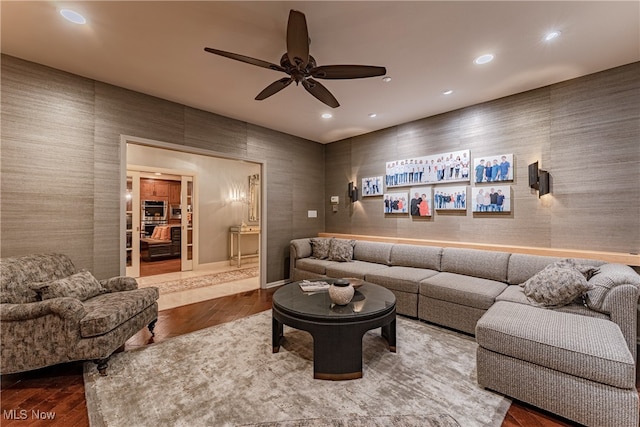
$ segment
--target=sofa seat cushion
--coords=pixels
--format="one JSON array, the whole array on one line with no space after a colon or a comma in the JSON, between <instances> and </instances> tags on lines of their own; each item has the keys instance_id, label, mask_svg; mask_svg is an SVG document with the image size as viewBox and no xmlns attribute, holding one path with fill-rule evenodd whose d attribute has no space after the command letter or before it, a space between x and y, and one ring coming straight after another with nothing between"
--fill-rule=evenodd
<instances>
[{"instance_id":1,"label":"sofa seat cushion","mask_svg":"<svg viewBox=\"0 0 640 427\"><path fill-rule=\"evenodd\" d=\"M307 271L318 274L325 275L327 266L338 264L338 262L324 259L305 258L297 260L296 265L296 269Z\"/></svg>"},{"instance_id":2,"label":"sofa seat cushion","mask_svg":"<svg viewBox=\"0 0 640 427\"><path fill-rule=\"evenodd\" d=\"M516 285L509 285L496 299L496 301L505 301L528 305L532 305L526 295L525 295L523 287ZM567 305L555 308L553 309L561 312L570 313L610 320L610 316L609 315L592 310L580 303L572 303Z\"/></svg>"},{"instance_id":3,"label":"sofa seat cushion","mask_svg":"<svg viewBox=\"0 0 640 427\"><path fill-rule=\"evenodd\" d=\"M158 288L152 287L133 290L110 293L100 295L83 302L87 314L80 322L80 328L81 336L85 338L102 335L116 328L123 323L136 315L155 303L159 296Z\"/></svg>"},{"instance_id":4,"label":"sofa seat cushion","mask_svg":"<svg viewBox=\"0 0 640 427\"><path fill-rule=\"evenodd\" d=\"M486 310L494 304L495 298L503 292L507 286L505 283L492 280L451 273L442 272L420 281L420 294L435 299L452 302L470 307Z\"/></svg>"},{"instance_id":5,"label":"sofa seat cushion","mask_svg":"<svg viewBox=\"0 0 640 427\"><path fill-rule=\"evenodd\" d=\"M345 263L335 263L326 267L326 275L335 278L344 278L351 277L364 279L366 274L379 270L384 270L389 268L388 266L384 265L356 260L356 261Z\"/></svg>"},{"instance_id":6,"label":"sofa seat cushion","mask_svg":"<svg viewBox=\"0 0 640 427\"><path fill-rule=\"evenodd\" d=\"M438 273L437 271L427 269L397 266L393 266L386 269L377 270L366 274L365 281L380 285L392 290L411 293L418 294L419 290L419 282Z\"/></svg>"},{"instance_id":7,"label":"sofa seat cushion","mask_svg":"<svg viewBox=\"0 0 640 427\"><path fill-rule=\"evenodd\" d=\"M479 346L491 351L561 372L616 387L627 389L635 389L635 367L634 360L619 327L611 321L503 301L499 301L486 312L476 325L476 340Z\"/></svg>"}]
</instances>

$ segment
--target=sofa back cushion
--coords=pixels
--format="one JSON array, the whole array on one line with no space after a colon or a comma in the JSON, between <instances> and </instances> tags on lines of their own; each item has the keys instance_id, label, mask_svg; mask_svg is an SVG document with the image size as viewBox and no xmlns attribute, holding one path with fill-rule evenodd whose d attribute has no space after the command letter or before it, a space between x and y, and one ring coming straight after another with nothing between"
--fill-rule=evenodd
<instances>
[{"instance_id":1,"label":"sofa back cushion","mask_svg":"<svg viewBox=\"0 0 640 427\"><path fill-rule=\"evenodd\" d=\"M563 258L547 256L528 255L524 254L512 254L509 259L508 272L508 283L513 285L522 284L549 265L555 262L562 260ZM602 261L572 258L576 263L597 266L604 264Z\"/></svg>"},{"instance_id":2,"label":"sofa back cushion","mask_svg":"<svg viewBox=\"0 0 640 427\"><path fill-rule=\"evenodd\" d=\"M460 274L492 280L506 282L507 278L507 272L510 253L493 251L458 248L444 248L442 253L441 270L442 271Z\"/></svg>"},{"instance_id":3,"label":"sofa back cushion","mask_svg":"<svg viewBox=\"0 0 640 427\"><path fill-rule=\"evenodd\" d=\"M562 259L557 257L516 254L515 253L510 256L508 267L508 283L514 285L522 284L551 264Z\"/></svg>"},{"instance_id":4,"label":"sofa back cushion","mask_svg":"<svg viewBox=\"0 0 640 427\"><path fill-rule=\"evenodd\" d=\"M440 271L442 254L442 248L437 247L403 244L394 244L391 250L390 264L394 266L402 266L428 269Z\"/></svg>"},{"instance_id":5,"label":"sofa back cushion","mask_svg":"<svg viewBox=\"0 0 640 427\"><path fill-rule=\"evenodd\" d=\"M35 294L29 288L30 284L36 282L42 282L59 279L70 276L76 273L75 267L71 261L66 255L60 254L34 254L25 256L5 258L0 260L0 293L4 294L1 299L4 302L19 303L34 302Z\"/></svg>"},{"instance_id":6,"label":"sofa back cushion","mask_svg":"<svg viewBox=\"0 0 640 427\"><path fill-rule=\"evenodd\" d=\"M356 241L354 249L354 259L357 260L385 265L389 265L390 261L391 251L393 244L389 243L362 241Z\"/></svg>"}]
</instances>

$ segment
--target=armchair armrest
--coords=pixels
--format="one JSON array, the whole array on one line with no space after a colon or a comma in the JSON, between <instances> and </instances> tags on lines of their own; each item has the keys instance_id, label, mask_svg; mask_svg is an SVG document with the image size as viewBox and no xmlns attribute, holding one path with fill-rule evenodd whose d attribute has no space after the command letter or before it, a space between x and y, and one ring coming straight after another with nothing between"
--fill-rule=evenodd
<instances>
[{"instance_id":1,"label":"armchair armrest","mask_svg":"<svg viewBox=\"0 0 640 427\"><path fill-rule=\"evenodd\" d=\"M32 303L16 304L0 304L0 320L5 321L18 321L39 318L51 314L56 315L61 318L79 322L86 314L84 306L80 300L68 297L61 297Z\"/></svg>"},{"instance_id":2,"label":"armchair armrest","mask_svg":"<svg viewBox=\"0 0 640 427\"><path fill-rule=\"evenodd\" d=\"M100 284L109 292L116 292L133 290L138 289L138 285L136 279L131 277L123 276L118 276L107 279L100 280Z\"/></svg>"}]
</instances>

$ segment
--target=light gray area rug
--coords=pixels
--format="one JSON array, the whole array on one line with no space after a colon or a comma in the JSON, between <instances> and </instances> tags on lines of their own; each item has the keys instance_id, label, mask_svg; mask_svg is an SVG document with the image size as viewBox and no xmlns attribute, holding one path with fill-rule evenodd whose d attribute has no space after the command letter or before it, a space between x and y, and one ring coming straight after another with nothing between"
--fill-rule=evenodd
<instances>
[{"instance_id":1,"label":"light gray area rug","mask_svg":"<svg viewBox=\"0 0 640 427\"><path fill-rule=\"evenodd\" d=\"M100 377L92 362L85 363L85 387L91 427L148 426L271 426L275 427L358 426L463 426L500 426L511 401L477 386L475 367L476 342L471 337L417 321L399 317L397 323L397 353L390 353L378 329L368 332L363 339L363 378L349 381L313 380L312 339L308 333L285 327L285 339L279 353L273 354L271 340L271 310L255 315L112 356L107 377Z\"/></svg>"}]
</instances>

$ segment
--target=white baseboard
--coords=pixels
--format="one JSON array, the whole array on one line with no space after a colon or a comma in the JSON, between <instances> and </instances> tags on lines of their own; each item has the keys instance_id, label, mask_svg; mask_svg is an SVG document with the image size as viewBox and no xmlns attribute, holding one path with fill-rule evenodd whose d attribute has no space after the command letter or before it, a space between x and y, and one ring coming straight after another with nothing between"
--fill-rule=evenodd
<instances>
[{"instance_id":1,"label":"white baseboard","mask_svg":"<svg viewBox=\"0 0 640 427\"><path fill-rule=\"evenodd\" d=\"M280 281L271 282L266 284L265 288L267 289L270 288L284 285L291 282L289 281L291 280L278 280Z\"/></svg>"}]
</instances>

